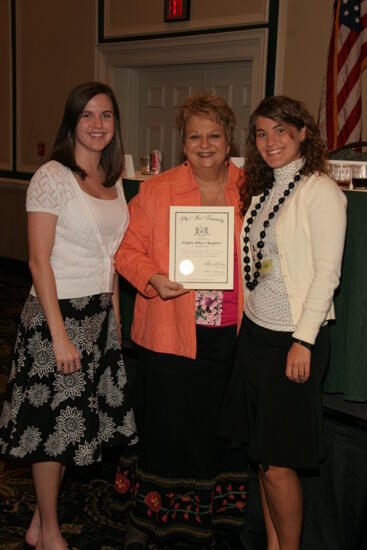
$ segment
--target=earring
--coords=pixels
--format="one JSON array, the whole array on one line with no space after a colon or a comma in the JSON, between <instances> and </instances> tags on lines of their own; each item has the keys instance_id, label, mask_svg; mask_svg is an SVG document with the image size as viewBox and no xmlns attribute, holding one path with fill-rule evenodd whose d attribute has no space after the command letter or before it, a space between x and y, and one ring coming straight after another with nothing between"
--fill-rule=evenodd
<instances>
[{"instance_id":1,"label":"earring","mask_svg":"<svg viewBox=\"0 0 367 550\"><path fill-rule=\"evenodd\" d=\"M187 158L186 156L183 164L186 166L188 166L188 163Z\"/></svg>"},{"instance_id":2,"label":"earring","mask_svg":"<svg viewBox=\"0 0 367 550\"><path fill-rule=\"evenodd\" d=\"M227 156L225 161L225 165L227 169L228 168L230 164L230 161L229 156Z\"/></svg>"}]
</instances>

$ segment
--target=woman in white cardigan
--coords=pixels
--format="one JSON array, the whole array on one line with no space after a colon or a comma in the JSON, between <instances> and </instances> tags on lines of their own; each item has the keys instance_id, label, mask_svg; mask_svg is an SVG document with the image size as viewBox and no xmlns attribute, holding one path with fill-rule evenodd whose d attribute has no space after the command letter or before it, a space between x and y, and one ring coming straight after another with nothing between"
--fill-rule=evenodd
<instances>
[{"instance_id":1,"label":"woman in white cardigan","mask_svg":"<svg viewBox=\"0 0 367 550\"><path fill-rule=\"evenodd\" d=\"M246 147L245 168L246 177L241 190L242 208L245 216L242 234L242 262L245 298L244 317L240 334L235 373L226 393L228 398L224 407L222 432L233 440L248 440L250 457L258 466L261 496L268 539L268 550L299 550L303 516L302 492L297 470L317 468L323 457L321 385L328 361L329 349L327 320L334 319L333 294L339 281L346 226L346 200L344 194L326 174L325 147L313 119L302 103L286 97L277 96L264 99L252 115ZM237 408L238 425L225 426L226 407Z\"/></svg>"},{"instance_id":2,"label":"woman in white cardigan","mask_svg":"<svg viewBox=\"0 0 367 550\"><path fill-rule=\"evenodd\" d=\"M114 254L128 225L128 211L120 180L123 164L118 107L111 89L104 84L93 82L80 85L70 93L50 161L41 167L32 178L27 194L29 261L33 285L22 313L17 335L7 394L0 420L0 449L7 457L24 459L31 463L37 502L36 510L26 535L26 542L40 550L65 550L67 545L59 529L57 507L59 490L66 467L71 464L88 465L101 460L101 445L133 445L136 438L134 416L125 394L126 377L121 350L120 319L117 276L114 270Z\"/></svg>"}]
</instances>

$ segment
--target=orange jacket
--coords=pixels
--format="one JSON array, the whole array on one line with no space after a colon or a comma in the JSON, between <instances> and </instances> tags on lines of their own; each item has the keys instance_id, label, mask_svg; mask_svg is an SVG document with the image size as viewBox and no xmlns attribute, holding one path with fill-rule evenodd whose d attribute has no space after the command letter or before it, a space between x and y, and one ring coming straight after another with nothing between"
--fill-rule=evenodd
<instances>
[{"instance_id":1,"label":"orange jacket","mask_svg":"<svg viewBox=\"0 0 367 550\"><path fill-rule=\"evenodd\" d=\"M195 359L196 353L195 301L195 290L174 299L162 300L148 281L153 274L160 273L168 276L169 266L169 206L199 206L201 202L200 192L189 165L182 164L161 174L141 184L139 194L129 202L130 224L115 257L117 271L138 289L136 298L131 337L137 344L157 352L175 354ZM242 218L239 207L239 195L238 186L241 174L240 170L231 163L228 172L228 179L224 191L227 205L235 206L235 238L239 268L238 277L239 284L238 323L239 328L243 310L243 295L240 258L240 235L242 224Z\"/></svg>"}]
</instances>

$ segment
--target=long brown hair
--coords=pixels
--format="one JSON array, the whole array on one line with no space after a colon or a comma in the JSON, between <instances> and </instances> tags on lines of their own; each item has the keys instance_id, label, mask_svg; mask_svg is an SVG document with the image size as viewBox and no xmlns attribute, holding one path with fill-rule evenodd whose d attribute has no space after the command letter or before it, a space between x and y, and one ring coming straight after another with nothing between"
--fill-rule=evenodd
<instances>
[{"instance_id":1,"label":"long brown hair","mask_svg":"<svg viewBox=\"0 0 367 550\"><path fill-rule=\"evenodd\" d=\"M288 124L295 127L299 131L305 127L305 139L301 142L300 151L301 155L304 159L304 164L301 170L301 175L309 175L315 172L326 173L326 145L321 137L319 128L303 103L294 99L284 96L274 96L263 99L250 118L249 125L249 133L246 142L244 172L245 178L240 188L241 206L244 215L253 196L261 193L273 180L273 169L268 166L260 155L256 145L256 120L260 116Z\"/></svg>"},{"instance_id":2,"label":"long brown hair","mask_svg":"<svg viewBox=\"0 0 367 550\"><path fill-rule=\"evenodd\" d=\"M111 101L113 107L114 125L114 134L111 141L102 152L100 164L104 171L105 175L104 187L112 187L121 175L124 165L123 147L122 143L120 127L120 117L118 105L112 90L108 85L98 82L89 82L77 86L70 93L66 102L63 118L55 142L52 152L50 156L50 160L55 160L66 166L79 175L81 179L85 179L87 175L84 169L77 164L74 154L75 138L76 127L80 119L86 104L95 96L99 94L105 94Z\"/></svg>"}]
</instances>

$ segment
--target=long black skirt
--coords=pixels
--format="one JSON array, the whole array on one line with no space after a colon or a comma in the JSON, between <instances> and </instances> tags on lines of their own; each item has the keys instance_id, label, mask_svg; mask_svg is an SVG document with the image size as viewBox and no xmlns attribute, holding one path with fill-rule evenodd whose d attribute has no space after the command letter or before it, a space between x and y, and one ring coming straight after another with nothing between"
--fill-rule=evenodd
<instances>
[{"instance_id":1,"label":"long black skirt","mask_svg":"<svg viewBox=\"0 0 367 550\"><path fill-rule=\"evenodd\" d=\"M327 325L321 328L312 350L310 376L307 382L300 384L290 381L285 374L287 354L293 343L291 333L268 330L255 324L245 316L240 333L234 371L228 386L221 415L219 434L235 441L247 441L249 445L249 456L255 463L300 469L317 469L324 456L322 403L322 383L328 363L329 353L329 335Z\"/></svg>"},{"instance_id":2,"label":"long black skirt","mask_svg":"<svg viewBox=\"0 0 367 550\"><path fill-rule=\"evenodd\" d=\"M138 528L146 531L152 539L162 543L173 538L183 538L193 543L204 544L213 538L215 531L239 530L243 524L247 498L247 453L244 447L234 450L229 442L216 436L218 418L228 380L232 369L236 340L236 327L215 328L197 327L197 358L193 360L187 358L140 349L137 379L137 401L136 414L140 445L135 484L132 489L133 497L130 522ZM126 462L122 456L120 468L116 476L115 489L123 495L128 489Z\"/></svg>"},{"instance_id":3,"label":"long black skirt","mask_svg":"<svg viewBox=\"0 0 367 550\"><path fill-rule=\"evenodd\" d=\"M18 328L6 396L0 419L0 451L8 458L20 458L32 463L47 461L53 461L65 464L88 465L101 460L101 446L106 445L133 447L137 439L134 415L126 393L126 375L110 293L67 300L58 300L68 336L80 352L82 368L78 371L67 375L57 373L50 333L38 299L31 294L26 301Z\"/></svg>"}]
</instances>

